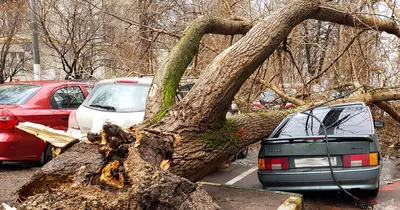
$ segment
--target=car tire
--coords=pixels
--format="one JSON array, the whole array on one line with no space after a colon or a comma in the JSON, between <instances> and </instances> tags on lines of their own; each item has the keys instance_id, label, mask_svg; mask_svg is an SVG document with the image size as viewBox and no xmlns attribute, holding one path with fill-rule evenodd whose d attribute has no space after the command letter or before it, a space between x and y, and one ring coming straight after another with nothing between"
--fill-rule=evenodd
<instances>
[{"instance_id":1,"label":"car tire","mask_svg":"<svg viewBox=\"0 0 400 210\"><path fill-rule=\"evenodd\" d=\"M48 144L45 148L45 149L41 156L39 164L42 166L46 164L48 162L53 158L52 151L53 146L50 144Z\"/></svg>"},{"instance_id":2,"label":"car tire","mask_svg":"<svg viewBox=\"0 0 400 210\"><path fill-rule=\"evenodd\" d=\"M249 150L249 147L245 147L245 148L239 151L236 156L237 159L242 159L246 158Z\"/></svg>"}]
</instances>

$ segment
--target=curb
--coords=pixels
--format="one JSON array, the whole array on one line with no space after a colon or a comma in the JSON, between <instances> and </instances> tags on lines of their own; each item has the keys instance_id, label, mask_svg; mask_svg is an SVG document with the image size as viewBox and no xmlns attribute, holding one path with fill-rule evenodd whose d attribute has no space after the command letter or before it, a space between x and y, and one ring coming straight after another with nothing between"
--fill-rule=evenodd
<instances>
[{"instance_id":1,"label":"curb","mask_svg":"<svg viewBox=\"0 0 400 210\"><path fill-rule=\"evenodd\" d=\"M281 194L289 195L290 196L284 203L279 206L277 210L302 210L303 208L303 195L301 194L288 192L280 191L274 191L262 189L245 188L243 187L234 186L221 184L209 182L204 182L200 181L196 183L201 186L206 185L213 186L217 187L224 186L232 188L242 189L258 191L262 191L274 193Z\"/></svg>"},{"instance_id":2,"label":"curb","mask_svg":"<svg viewBox=\"0 0 400 210\"><path fill-rule=\"evenodd\" d=\"M301 210L303 209L303 205L302 198L295 196L291 196L276 210Z\"/></svg>"}]
</instances>

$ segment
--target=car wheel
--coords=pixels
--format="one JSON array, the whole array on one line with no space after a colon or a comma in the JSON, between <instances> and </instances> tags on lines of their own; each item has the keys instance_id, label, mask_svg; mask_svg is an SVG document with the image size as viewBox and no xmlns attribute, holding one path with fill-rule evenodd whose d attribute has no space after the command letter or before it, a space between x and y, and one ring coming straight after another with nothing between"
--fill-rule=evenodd
<instances>
[{"instance_id":1,"label":"car wheel","mask_svg":"<svg viewBox=\"0 0 400 210\"><path fill-rule=\"evenodd\" d=\"M237 159L242 159L246 158L248 153L249 147L245 147L245 148L239 151L236 156Z\"/></svg>"},{"instance_id":2,"label":"car wheel","mask_svg":"<svg viewBox=\"0 0 400 210\"><path fill-rule=\"evenodd\" d=\"M53 158L52 151L53 146L50 144L48 144L45 149L41 156L40 161L40 165L42 166L48 162Z\"/></svg>"}]
</instances>

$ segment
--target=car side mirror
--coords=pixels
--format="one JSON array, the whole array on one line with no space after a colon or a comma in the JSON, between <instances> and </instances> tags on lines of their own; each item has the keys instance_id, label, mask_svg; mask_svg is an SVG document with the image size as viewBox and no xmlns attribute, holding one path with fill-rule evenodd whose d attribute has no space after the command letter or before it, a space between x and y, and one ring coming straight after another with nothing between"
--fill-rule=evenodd
<instances>
[{"instance_id":1,"label":"car side mirror","mask_svg":"<svg viewBox=\"0 0 400 210\"><path fill-rule=\"evenodd\" d=\"M376 128L380 128L384 127L384 121L374 120L374 127Z\"/></svg>"}]
</instances>

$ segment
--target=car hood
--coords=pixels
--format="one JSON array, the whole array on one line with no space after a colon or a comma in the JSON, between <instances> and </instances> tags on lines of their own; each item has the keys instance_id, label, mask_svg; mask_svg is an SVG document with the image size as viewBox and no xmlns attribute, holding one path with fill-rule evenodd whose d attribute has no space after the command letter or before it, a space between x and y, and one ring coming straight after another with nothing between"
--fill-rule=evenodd
<instances>
[{"instance_id":1,"label":"car hood","mask_svg":"<svg viewBox=\"0 0 400 210\"><path fill-rule=\"evenodd\" d=\"M85 107L86 106L80 106L76 113L76 118L80 129L82 133L92 132L93 133L99 133L103 125L107 123L114 124L126 128L139 123L143 121L144 116L144 112L116 112L102 111Z\"/></svg>"}]
</instances>

